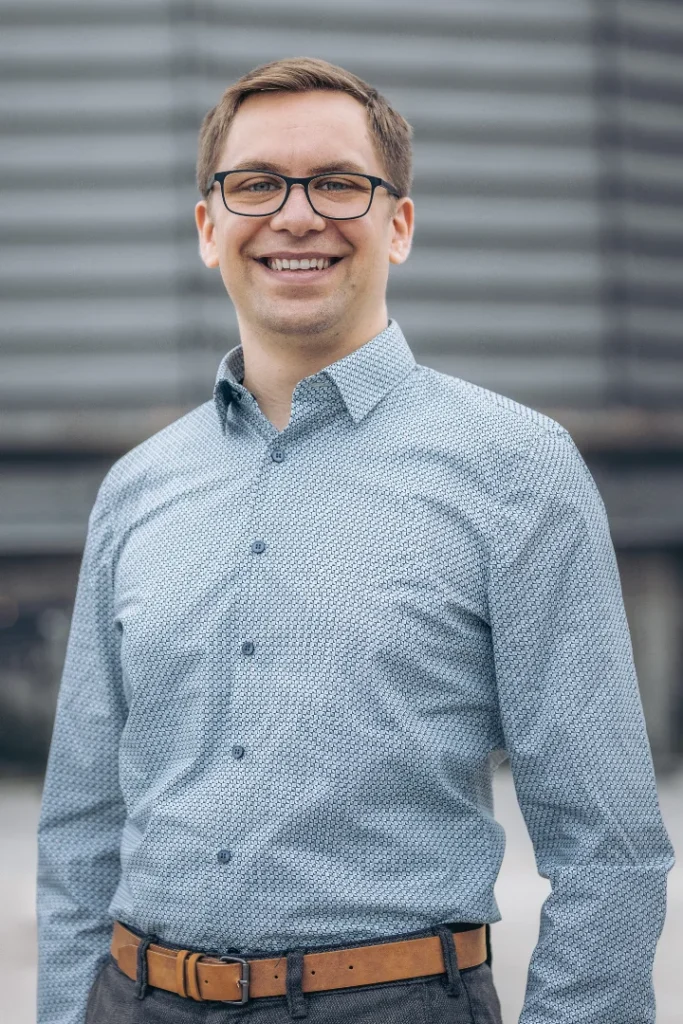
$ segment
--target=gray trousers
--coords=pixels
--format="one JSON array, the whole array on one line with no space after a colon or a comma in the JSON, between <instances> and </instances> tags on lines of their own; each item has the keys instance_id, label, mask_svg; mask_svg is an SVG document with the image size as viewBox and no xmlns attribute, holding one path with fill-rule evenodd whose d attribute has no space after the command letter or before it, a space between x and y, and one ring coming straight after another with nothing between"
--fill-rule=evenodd
<instances>
[{"instance_id":1,"label":"gray trousers","mask_svg":"<svg viewBox=\"0 0 683 1024\"><path fill-rule=\"evenodd\" d=\"M475 967L459 970L450 937L453 928L443 925L426 932L415 932L391 938L408 938L440 934L448 970L446 974L317 993L303 993L300 982L303 951L282 952L287 959L288 995L257 998L242 1006L210 1002L197 1002L160 989L135 983L124 974L110 955L101 966L90 991L86 1014L86 1024L248 1024L291 1024L292 1019L304 1019L310 1024L472 1024L502 1024L500 1003L494 984L489 960Z\"/></svg>"}]
</instances>

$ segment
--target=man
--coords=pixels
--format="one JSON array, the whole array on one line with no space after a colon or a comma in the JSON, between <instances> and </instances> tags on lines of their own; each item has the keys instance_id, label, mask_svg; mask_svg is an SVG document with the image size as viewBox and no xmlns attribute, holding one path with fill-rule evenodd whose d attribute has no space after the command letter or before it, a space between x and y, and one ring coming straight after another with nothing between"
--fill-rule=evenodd
<instances>
[{"instance_id":1,"label":"man","mask_svg":"<svg viewBox=\"0 0 683 1024\"><path fill-rule=\"evenodd\" d=\"M196 219L203 262L219 270L238 317L241 342L220 363L213 397L118 460L105 478L90 517L43 799L39 866L39 1024L226 1021L501 1022L491 971L490 924L501 918L492 892L504 851L504 833L493 817L491 773L507 755L541 875L551 881L530 966L522 1024L654 1022L652 963L665 914L666 876L675 858L661 818L614 554L601 496L568 433L553 420L501 396L418 364L385 302L388 268L408 258L413 231L409 126L373 88L342 69L317 60L293 59L262 66L231 86L205 118L200 135Z\"/></svg>"}]
</instances>

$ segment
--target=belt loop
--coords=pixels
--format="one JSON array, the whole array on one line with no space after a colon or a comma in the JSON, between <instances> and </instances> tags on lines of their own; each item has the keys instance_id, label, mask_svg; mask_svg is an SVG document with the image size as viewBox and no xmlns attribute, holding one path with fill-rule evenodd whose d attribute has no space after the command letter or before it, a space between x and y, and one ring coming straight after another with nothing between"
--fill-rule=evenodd
<instances>
[{"instance_id":1,"label":"belt loop","mask_svg":"<svg viewBox=\"0 0 683 1024\"><path fill-rule=\"evenodd\" d=\"M491 968L492 964L492 955L491 932L491 925L488 923L486 923L486 945L487 953L486 962Z\"/></svg>"},{"instance_id":2,"label":"belt loop","mask_svg":"<svg viewBox=\"0 0 683 1024\"><path fill-rule=\"evenodd\" d=\"M287 954L286 975L286 996L288 1009L291 1017L297 1019L307 1017L308 1013L307 1005L302 986L303 974L303 965L304 949L294 949Z\"/></svg>"},{"instance_id":3,"label":"belt loop","mask_svg":"<svg viewBox=\"0 0 683 1024\"><path fill-rule=\"evenodd\" d=\"M188 996L197 1001L204 1001L200 991L199 982L197 975L197 962L205 955L194 951L187 959L185 967L185 971L187 991Z\"/></svg>"},{"instance_id":4,"label":"belt loop","mask_svg":"<svg viewBox=\"0 0 683 1024\"><path fill-rule=\"evenodd\" d=\"M175 967L176 969L176 993L183 998L187 997L187 990L185 972L185 963L190 954L190 950L179 950L176 955Z\"/></svg>"},{"instance_id":5,"label":"belt loop","mask_svg":"<svg viewBox=\"0 0 683 1024\"><path fill-rule=\"evenodd\" d=\"M462 983L458 966L454 935L450 928L444 925L437 925L434 930L441 940L444 963L446 971L446 980L445 989L448 996L455 997L460 996L462 989Z\"/></svg>"},{"instance_id":6,"label":"belt loop","mask_svg":"<svg viewBox=\"0 0 683 1024\"><path fill-rule=\"evenodd\" d=\"M147 950L150 944L157 944L159 940L157 935L153 934L143 938L138 946L137 951L136 978L136 990L135 995L138 1000L144 1000L147 991L148 979Z\"/></svg>"}]
</instances>

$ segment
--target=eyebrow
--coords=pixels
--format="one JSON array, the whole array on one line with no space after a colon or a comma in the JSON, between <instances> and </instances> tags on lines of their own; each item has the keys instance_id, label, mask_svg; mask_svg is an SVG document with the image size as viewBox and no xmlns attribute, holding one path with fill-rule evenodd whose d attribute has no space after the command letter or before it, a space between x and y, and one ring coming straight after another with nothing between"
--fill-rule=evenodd
<instances>
[{"instance_id":1,"label":"eyebrow","mask_svg":"<svg viewBox=\"0 0 683 1024\"><path fill-rule=\"evenodd\" d=\"M367 173L359 165L352 161L346 160L338 162L319 165L310 169L310 175L329 173L335 171L345 171L361 173ZM270 161L249 160L251 161L244 161L234 167L233 170L263 170L281 174L285 173L280 166Z\"/></svg>"}]
</instances>

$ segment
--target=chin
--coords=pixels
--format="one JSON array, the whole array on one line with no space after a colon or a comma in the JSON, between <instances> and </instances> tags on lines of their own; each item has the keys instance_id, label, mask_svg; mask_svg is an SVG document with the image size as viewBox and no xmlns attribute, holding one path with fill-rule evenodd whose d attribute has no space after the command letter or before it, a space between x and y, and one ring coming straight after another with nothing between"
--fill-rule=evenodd
<instances>
[{"instance_id":1,"label":"chin","mask_svg":"<svg viewBox=\"0 0 683 1024\"><path fill-rule=\"evenodd\" d=\"M276 334L298 336L307 335L314 336L329 332L332 328L336 327L343 316L339 310L333 310L327 306L306 310L292 310L288 313L282 309L258 310L254 321L261 324L264 329Z\"/></svg>"}]
</instances>

